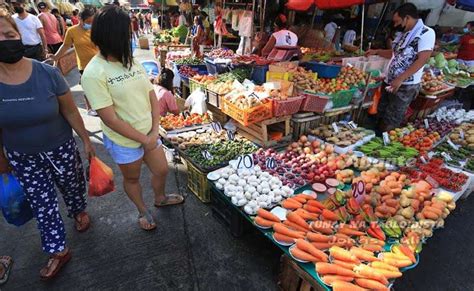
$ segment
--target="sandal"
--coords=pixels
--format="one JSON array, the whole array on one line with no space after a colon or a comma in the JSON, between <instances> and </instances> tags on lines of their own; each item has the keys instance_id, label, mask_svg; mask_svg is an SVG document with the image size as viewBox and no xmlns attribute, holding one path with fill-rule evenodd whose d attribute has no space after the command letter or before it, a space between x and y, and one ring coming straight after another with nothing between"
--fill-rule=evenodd
<instances>
[{"instance_id":1,"label":"sandal","mask_svg":"<svg viewBox=\"0 0 474 291\"><path fill-rule=\"evenodd\" d=\"M12 269L13 261L13 260L11 257L7 256L2 256L4 257L0 257L0 263L3 267L4 268L4 272L2 277L0 277L0 286L5 284L8 281L11 269Z\"/></svg>"},{"instance_id":2,"label":"sandal","mask_svg":"<svg viewBox=\"0 0 474 291\"><path fill-rule=\"evenodd\" d=\"M87 231L89 228L91 223L89 215L87 214L88 213L84 211L75 216L75 228L77 231L81 233Z\"/></svg>"},{"instance_id":3,"label":"sandal","mask_svg":"<svg viewBox=\"0 0 474 291\"><path fill-rule=\"evenodd\" d=\"M146 231L150 231L156 229L157 226L152 216L149 211L147 211L145 212L140 214L138 217L140 228ZM148 226L145 225L148 224Z\"/></svg>"},{"instance_id":4,"label":"sandal","mask_svg":"<svg viewBox=\"0 0 474 291\"><path fill-rule=\"evenodd\" d=\"M40 272L41 280L46 281L54 278L57 274L67 262L69 262L72 256L71 252L69 248L67 248L66 253L60 254L53 254L49 259L47 264L48 265L43 268L42 268Z\"/></svg>"},{"instance_id":5,"label":"sandal","mask_svg":"<svg viewBox=\"0 0 474 291\"><path fill-rule=\"evenodd\" d=\"M165 195L165 197L161 202L157 203L155 202L154 206L158 208L161 207L173 205L176 205L184 203L184 198L182 195L176 194L167 194L169 195Z\"/></svg>"}]
</instances>

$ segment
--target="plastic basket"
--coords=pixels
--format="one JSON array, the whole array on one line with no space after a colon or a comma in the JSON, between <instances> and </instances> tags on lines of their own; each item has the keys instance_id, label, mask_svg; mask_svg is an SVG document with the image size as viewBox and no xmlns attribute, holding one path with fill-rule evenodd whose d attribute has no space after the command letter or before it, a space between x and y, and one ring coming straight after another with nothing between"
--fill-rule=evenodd
<instances>
[{"instance_id":1,"label":"plastic basket","mask_svg":"<svg viewBox=\"0 0 474 291\"><path fill-rule=\"evenodd\" d=\"M353 97L355 93L358 89L356 88L357 89L343 90L339 91L332 95L330 99L332 102L332 108L338 108L347 106L350 104Z\"/></svg>"},{"instance_id":2,"label":"plastic basket","mask_svg":"<svg viewBox=\"0 0 474 291\"><path fill-rule=\"evenodd\" d=\"M221 97L225 95L226 94L218 94L218 93L207 89L207 97L208 103L218 108L220 108L220 101Z\"/></svg>"},{"instance_id":3,"label":"plastic basket","mask_svg":"<svg viewBox=\"0 0 474 291\"><path fill-rule=\"evenodd\" d=\"M190 94L199 88L204 92L206 91L206 85L204 83L200 83L196 81L191 78L190 80L189 78L189 82Z\"/></svg>"},{"instance_id":4,"label":"plastic basket","mask_svg":"<svg viewBox=\"0 0 474 291\"><path fill-rule=\"evenodd\" d=\"M244 110L239 108L222 96L220 99L221 110L226 114L240 123L245 126L264 120L269 119L273 117L273 102L267 102L261 105L253 107L249 109Z\"/></svg>"},{"instance_id":5,"label":"plastic basket","mask_svg":"<svg viewBox=\"0 0 474 291\"><path fill-rule=\"evenodd\" d=\"M286 73L278 72L273 72L270 71L266 72L266 78L267 82L269 82L277 80L283 80L288 81L289 79L289 73L285 72Z\"/></svg>"},{"instance_id":6,"label":"plastic basket","mask_svg":"<svg viewBox=\"0 0 474 291\"><path fill-rule=\"evenodd\" d=\"M252 70L251 79L258 85L260 85L266 82L266 73L268 72L269 68L269 66L267 65L259 66L261 65L255 65Z\"/></svg>"},{"instance_id":7,"label":"plastic basket","mask_svg":"<svg viewBox=\"0 0 474 291\"><path fill-rule=\"evenodd\" d=\"M274 104L273 105L273 114L275 117L286 116L291 115L297 113L300 109L302 103L305 98L301 96L297 96L299 97L291 97L285 100L273 100Z\"/></svg>"},{"instance_id":8,"label":"plastic basket","mask_svg":"<svg viewBox=\"0 0 474 291\"><path fill-rule=\"evenodd\" d=\"M190 191L194 193L202 202L206 203L210 203L210 190L209 183L207 177L207 173L201 172L198 168L194 166L192 162L185 159L187 167L188 173L187 185Z\"/></svg>"},{"instance_id":9,"label":"plastic basket","mask_svg":"<svg viewBox=\"0 0 474 291\"><path fill-rule=\"evenodd\" d=\"M302 64L302 66L308 70L310 70L315 73L317 73L320 78L336 78L339 73L342 67L343 66L337 65L330 65L322 63L316 62L307 62Z\"/></svg>"},{"instance_id":10,"label":"plastic basket","mask_svg":"<svg viewBox=\"0 0 474 291\"><path fill-rule=\"evenodd\" d=\"M320 113L324 113L326 109L326 107L331 97L331 96L319 93L311 93L305 91L303 94L305 98L302 103L301 106L301 110L304 111Z\"/></svg>"}]
</instances>

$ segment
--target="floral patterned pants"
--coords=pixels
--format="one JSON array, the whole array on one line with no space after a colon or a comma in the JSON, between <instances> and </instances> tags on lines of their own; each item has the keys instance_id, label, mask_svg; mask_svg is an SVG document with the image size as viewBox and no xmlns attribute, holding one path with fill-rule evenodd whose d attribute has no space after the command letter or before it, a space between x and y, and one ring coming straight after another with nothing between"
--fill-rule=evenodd
<instances>
[{"instance_id":1,"label":"floral patterned pants","mask_svg":"<svg viewBox=\"0 0 474 291\"><path fill-rule=\"evenodd\" d=\"M59 211L58 199L55 187L61 192L69 213L68 217L73 217L85 210L87 205L86 196L86 185L82 163L78 149L74 139L72 139L54 150L37 154L25 154L7 150L7 156L15 175L19 180L36 218L41 237L43 250L48 253L55 253L63 251L66 245L65 238L66 235L63 221Z\"/></svg>"}]
</instances>

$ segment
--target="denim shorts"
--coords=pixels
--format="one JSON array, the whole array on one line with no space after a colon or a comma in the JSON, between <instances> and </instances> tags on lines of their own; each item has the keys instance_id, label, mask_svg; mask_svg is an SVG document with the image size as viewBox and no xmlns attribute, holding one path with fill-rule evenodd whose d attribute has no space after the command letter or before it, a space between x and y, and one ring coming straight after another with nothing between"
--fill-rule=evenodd
<instances>
[{"instance_id":1,"label":"denim shorts","mask_svg":"<svg viewBox=\"0 0 474 291\"><path fill-rule=\"evenodd\" d=\"M144 150L142 146L135 148L131 148L122 146L117 144L111 140L103 133L103 142L105 147L111 156L115 163L120 165L132 163L139 160L139 159L143 158L144 154ZM157 139L157 147L162 145L161 139Z\"/></svg>"}]
</instances>

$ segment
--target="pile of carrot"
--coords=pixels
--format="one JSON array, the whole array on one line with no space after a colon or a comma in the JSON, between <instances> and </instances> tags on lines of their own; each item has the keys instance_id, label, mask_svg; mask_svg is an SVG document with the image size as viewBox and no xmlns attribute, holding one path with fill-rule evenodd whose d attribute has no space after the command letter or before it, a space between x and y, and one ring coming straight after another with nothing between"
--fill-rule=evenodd
<instances>
[{"instance_id":1,"label":"pile of carrot","mask_svg":"<svg viewBox=\"0 0 474 291\"><path fill-rule=\"evenodd\" d=\"M264 209L260 208L257 212L257 216L254 218L254 222L259 226L264 227L273 227L274 223L279 223L281 222L279 218L277 216L270 212Z\"/></svg>"}]
</instances>

